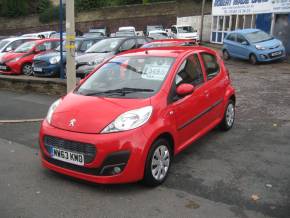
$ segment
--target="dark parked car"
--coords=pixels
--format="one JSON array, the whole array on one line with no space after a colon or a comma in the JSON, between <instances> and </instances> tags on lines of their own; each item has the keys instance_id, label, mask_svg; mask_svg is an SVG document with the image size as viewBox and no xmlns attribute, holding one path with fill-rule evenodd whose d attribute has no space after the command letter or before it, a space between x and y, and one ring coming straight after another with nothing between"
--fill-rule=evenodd
<instances>
[{"instance_id":1,"label":"dark parked car","mask_svg":"<svg viewBox=\"0 0 290 218\"><path fill-rule=\"evenodd\" d=\"M60 71L60 48L59 46L56 50L51 52L36 56L33 61L33 71L35 76L55 76L59 75ZM76 38L76 55L78 55L82 54L89 48L94 44L104 38ZM66 49L64 44L63 48L64 54L63 52L64 63L65 65L66 61Z\"/></svg>"},{"instance_id":2,"label":"dark parked car","mask_svg":"<svg viewBox=\"0 0 290 218\"><path fill-rule=\"evenodd\" d=\"M84 77L94 69L97 65L119 53L123 51L126 51L132 49L138 48L147 43L151 41L149 38L143 37L115 37L111 38L108 38L98 42L84 53L85 54L81 55L76 58L76 62L77 76L82 78Z\"/></svg>"}]
</instances>

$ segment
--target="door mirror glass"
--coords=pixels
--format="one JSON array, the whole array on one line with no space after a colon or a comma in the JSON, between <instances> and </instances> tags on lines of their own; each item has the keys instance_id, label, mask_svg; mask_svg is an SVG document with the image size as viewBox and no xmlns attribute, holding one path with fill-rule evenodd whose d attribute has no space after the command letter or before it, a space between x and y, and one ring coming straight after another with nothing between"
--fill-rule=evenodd
<instances>
[{"instance_id":1,"label":"door mirror glass","mask_svg":"<svg viewBox=\"0 0 290 218\"><path fill-rule=\"evenodd\" d=\"M184 83L182 84L181 84L177 87L176 91L177 95L182 97L190 94L193 93L195 88L194 87L192 84Z\"/></svg>"}]
</instances>

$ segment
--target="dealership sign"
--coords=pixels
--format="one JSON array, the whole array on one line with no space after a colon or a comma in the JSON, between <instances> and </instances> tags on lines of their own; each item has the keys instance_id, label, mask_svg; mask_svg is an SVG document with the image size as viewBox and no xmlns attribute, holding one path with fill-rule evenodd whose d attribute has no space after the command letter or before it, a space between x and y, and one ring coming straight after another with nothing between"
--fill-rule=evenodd
<instances>
[{"instance_id":1,"label":"dealership sign","mask_svg":"<svg viewBox=\"0 0 290 218\"><path fill-rule=\"evenodd\" d=\"M242 14L257 14L262 13L283 12L290 12L290 0L213 0L212 9L212 14L215 15L221 15Z\"/></svg>"}]
</instances>

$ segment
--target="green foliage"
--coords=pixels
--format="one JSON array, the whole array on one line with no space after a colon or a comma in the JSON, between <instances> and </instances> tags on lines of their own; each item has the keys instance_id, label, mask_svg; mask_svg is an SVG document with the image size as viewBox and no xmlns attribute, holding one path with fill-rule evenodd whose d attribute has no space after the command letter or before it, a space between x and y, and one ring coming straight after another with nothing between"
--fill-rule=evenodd
<instances>
[{"instance_id":1,"label":"green foliage","mask_svg":"<svg viewBox=\"0 0 290 218\"><path fill-rule=\"evenodd\" d=\"M39 0L38 3L37 12L42 13L52 7L52 4L50 0Z\"/></svg>"},{"instance_id":2,"label":"green foliage","mask_svg":"<svg viewBox=\"0 0 290 218\"><path fill-rule=\"evenodd\" d=\"M59 12L60 8L59 6L55 6L51 5L51 6L42 12L39 16L39 21L43 23L49 23L47 22L57 21L59 18ZM65 10L63 7L63 16L65 19Z\"/></svg>"},{"instance_id":3,"label":"green foliage","mask_svg":"<svg viewBox=\"0 0 290 218\"><path fill-rule=\"evenodd\" d=\"M13 17L24 16L28 14L27 8L28 4L27 5L27 0L1 0L0 15L0 16L9 17Z\"/></svg>"}]
</instances>

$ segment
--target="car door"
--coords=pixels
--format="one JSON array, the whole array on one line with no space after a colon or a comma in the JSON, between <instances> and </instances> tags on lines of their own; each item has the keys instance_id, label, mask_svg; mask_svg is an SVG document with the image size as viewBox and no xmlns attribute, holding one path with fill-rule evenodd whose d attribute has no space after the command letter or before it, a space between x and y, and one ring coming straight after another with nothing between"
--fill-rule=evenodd
<instances>
[{"instance_id":1,"label":"car door","mask_svg":"<svg viewBox=\"0 0 290 218\"><path fill-rule=\"evenodd\" d=\"M237 34L236 43L237 41L236 46L236 50L237 56L244 59L248 59L249 57L249 44L248 42L243 35L239 34Z\"/></svg>"},{"instance_id":2,"label":"car door","mask_svg":"<svg viewBox=\"0 0 290 218\"><path fill-rule=\"evenodd\" d=\"M207 102L208 102L206 110L207 115L206 117L205 123L210 126L218 120L219 120L223 112L223 104L222 104L225 94L227 83L225 78L225 74L222 70L220 60L214 53L208 52L201 52L200 55L202 62L202 68L206 75L206 81L204 85L205 89Z\"/></svg>"},{"instance_id":3,"label":"car door","mask_svg":"<svg viewBox=\"0 0 290 218\"><path fill-rule=\"evenodd\" d=\"M205 127L206 123L204 122L205 118L202 113L207 109L206 91L204 85L205 78L204 77L198 56L197 54L191 54L184 59L180 65L177 72L175 76L175 81L173 82L171 95L172 97L172 106L175 116L176 126L178 137L178 145L181 146L176 149L181 149L190 143L199 133ZM178 86L183 83L188 83L194 85L195 89L193 93L182 98L177 96L175 91Z\"/></svg>"},{"instance_id":4,"label":"car door","mask_svg":"<svg viewBox=\"0 0 290 218\"><path fill-rule=\"evenodd\" d=\"M236 35L238 34L234 33L230 33L226 38L224 41L224 46L228 51L231 57L232 56L236 56L235 43L236 45Z\"/></svg>"}]
</instances>

